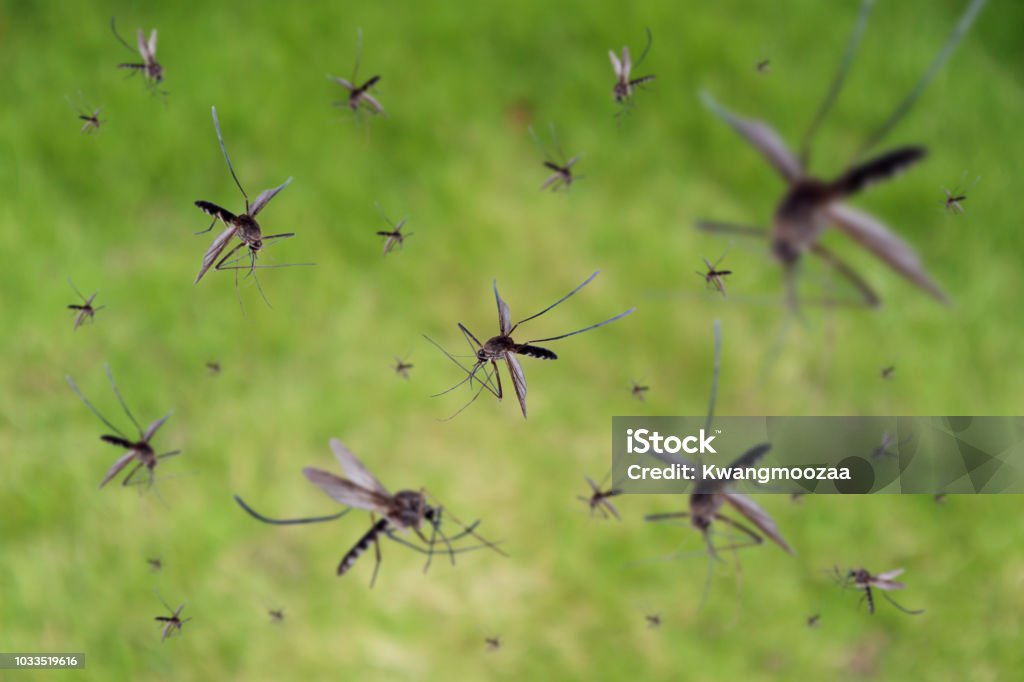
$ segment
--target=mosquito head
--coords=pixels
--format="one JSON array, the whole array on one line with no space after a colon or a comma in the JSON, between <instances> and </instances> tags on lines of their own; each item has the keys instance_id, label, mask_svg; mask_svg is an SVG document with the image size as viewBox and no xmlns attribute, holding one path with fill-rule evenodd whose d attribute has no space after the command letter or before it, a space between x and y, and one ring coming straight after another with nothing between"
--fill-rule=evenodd
<instances>
[{"instance_id":1,"label":"mosquito head","mask_svg":"<svg viewBox=\"0 0 1024 682\"><path fill-rule=\"evenodd\" d=\"M422 519L426 517L429 510L432 518L434 513L431 507L427 504L424 494L418 491L403 490L397 493L394 498L394 508L391 517L396 524L403 528L411 527L418 529Z\"/></svg>"},{"instance_id":2,"label":"mosquito head","mask_svg":"<svg viewBox=\"0 0 1024 682\"><path fill-rule=\"evenodd\" d=\"M710 529L712 518L701 514L693 514L691 517L691 522L694 527L704 533L705 533Z\"/></svg>"},{"instance_id":3,"label":"mosquito head","mask_svg":"<svg viewBox=\"0 0 1024 682\"><path fill-rule=\"evenodd\" d=\"M157 84L163 83L163 66L156 62L151 62L147 68L149 77Z\"/></svg>"}]
</instances>

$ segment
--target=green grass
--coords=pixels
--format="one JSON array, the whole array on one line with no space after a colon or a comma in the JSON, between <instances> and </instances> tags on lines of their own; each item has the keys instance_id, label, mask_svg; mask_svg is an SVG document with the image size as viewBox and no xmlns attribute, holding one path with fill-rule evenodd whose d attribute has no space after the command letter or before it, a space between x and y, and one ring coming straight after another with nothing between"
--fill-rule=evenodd
<instances>
[{"instance_id":1,"label":"green grass","mask_svg":"<svg viewBox=\"0 0 1024 682\"><path fill-rule=\"evenodd\" d=\"M51 673L52 679L744 679L1014 680L1023 667L1024 539L1011 496L931 498L762 498L798 556L767 547L744 553L739 608L732 571L720 569L700 611L705 561L645 561L702 546L694 531L644 525L642 514L680 507L681 499L626 498L623 524L591 521L574 497L609 465L612 414L702 414L710 377L712 319L721 318L725 337L720 414L1021 414L1020 197L1023 158L1020 6L995 1L889 143L925 143L931 157L917 169L857 200L914 244L956 305L945 310L837 234L826 240L860 268L887 302L880 311L810 311L782 337L781 275L759 244L734 244L729 300L706 294L693 271L728 244L691 229L699 216L767 224L782 186L763 161L696 100L703 87L736 112L762 117L796 141L823 94L856 13L856 2L718 3L335 3L293 8L283 3L179 3L159 9L62 2L0 6L0 60L6 105L0 111L0 249L3 253L0 421L0 651L86 651L85 672ZM510 559L484 552L421 574L421 559L389 543L376 589L368 590L369 558L342 579L334 565L367 525L359 513L330 525L280 529L255 523L233 504L235 491L269 515L329 514L335 505L301 476L302 466L336 467L326 441L339 436L392 488L426 486L462 518L483 517L486 535L504 540ZM815 169L835 173L919 76L952 27L962 2L879 2L848 86L817 141ZM437 421L461 406L464 394L428 398L457 379L457 372L420 334L459 350L458 320L480 335L494 330L493 277L516 316L531 314L598 269L602 276L555 314L531 324L540 336L577 328L635 305L639 312L618 324L557 345L558 363L526 362L532 416L524 423L513 401L482 400L451 423ZM317 267L262 272L272 310L245 284L243 316L229 275L215 272L191 285L209 236L194 199L240 205L216 143L208 109L215 104L236 169L251 196L294 175L295 180L260 217L266 230L299 233L263 255L265 263L316 261ZM186 452L161 468L160 497L95 486L118 452L97 440L100 427L63 382L69 372L104 411L122 423L102 372L106 361L142 420L176 410L156 442ZM821 571L834 565L907 569L903 603L929 611L912 619L883 605L872 618ZM363 74L381 73L379 97L392 116L361 128L330 103L340 95L325 74L349 74L357 27L364 29ZM615 119L607 50L629 43L638 54L648 24L656 37L647 65L658 78L629 117ZM128 56L107 30L113 13L123 33L158 26L168 94L165 104L113 67ZM553 122L585 178L566 196L539 193L544 173L526 128ZM403 252L381 259L375 200L415 233ZM66 275L106 306L94 325L72 332ZM195 618L180 637L160 645L154 588ZM63 97L80 91L103 111L104 129L84 137ZM942 211L942 191L965 171L983 177L957 218ZM415 368L408 383L390 373L392 358L410 351ZM647 403L632 400L628 382L642 377L652 386ZM489 654L482 638L500 633L504 648ZM266 609L285 608L285 624L270 625ZM662 629L647 630L644 613L661 612ZM161 573L148 572L148 556L163 557ZM219 377L206 376L207 360L223 363ZM878 370L892 363L896 376L883 383ZM770 74L753 67L771 57Z\"/></svg>"}]
</instances>

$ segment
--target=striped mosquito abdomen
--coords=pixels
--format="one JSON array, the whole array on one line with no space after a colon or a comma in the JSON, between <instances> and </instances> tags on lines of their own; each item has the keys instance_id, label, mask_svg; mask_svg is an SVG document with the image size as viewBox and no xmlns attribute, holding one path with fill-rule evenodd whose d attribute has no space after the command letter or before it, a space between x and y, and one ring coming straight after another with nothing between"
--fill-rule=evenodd
<instances>
[{"instance_id":1,"label":"striped mosquito abdomen","mask_svg":"<svg viewBox=\"0 0 1024 682\"><path fill-rule=\"evenodd\" d=\"M557 359L557 355L552 351L542 347L526 344L516 345L515 353L539 359L552 360Z\"/></svg>"},{"instance_id":2,"label":"striped mosquito abdomen","mask_svg":"<svg viewBox=\"0 0 1024 682\"><path fill-rule=\"evenodd\" d=\"M373 525L348 552L343 558L339 564L336 575L341 576L351 569L360 556L364 553L377 538L382 533L387 529L390 522L387 518L382 518Z\"/></svg>"}]
</instances>

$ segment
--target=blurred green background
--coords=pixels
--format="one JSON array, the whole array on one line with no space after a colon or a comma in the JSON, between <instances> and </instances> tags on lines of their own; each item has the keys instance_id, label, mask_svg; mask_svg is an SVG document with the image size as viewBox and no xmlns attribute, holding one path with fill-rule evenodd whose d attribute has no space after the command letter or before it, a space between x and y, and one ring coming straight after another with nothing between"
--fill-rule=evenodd
<instances>
[{"instance_id":1,"label":"blurred green background","mask_svg":"<svg viewBox=\"0 0 1024 682\"><path fill-rule=\"evenodd\" d=\"M729 299L708 293L694 272L730 243L691 229L699 216L767 225L783 185L759 157L696 101L702 87L735 111L770 120L787 140L798 140L827 86L857 12L858 2L313 3L27 3L0 3L0 160L3 329L0 407L0 651L85 651L87 670L49 673L51 679L139 680L420 679L1018 679L1023 668L1024 540L1015 497L911 498L761 497L798 555L769 546L742 553L742 573L720 566L701 609L706 560L651 561L703 546L691 529L643 524L642 514L683 507L683 499L636 497L621 500L624 522L599 522L574 497L609 467L612 414L703 414L710 379L712 319L721 318L725 340L719 412L723 414L1020 414L1021 169L1024 98L1021 4L992 1L960 49L888 142L928 145L927 162L856 200L912 242L955 304L943 309L837 233L826 240L860 269L886 300L879 311L806 309L803 321L786 325L780 272L760 244L737 242L728 253ZM331 513L337 506L301 476L303 465L336 470L327 440L343 439L391 489L425 486L463 519L482 517L485 535L504 540L509 559L484 551L421 574L422 559L388 542L377 588L368 590L371 557L340 579L335 564L368 525L361 511L332 524L281 529L256 523L231 502L237 491L264 513L281 516ZM914 82L948 35L963 2L879 2L846 90L817 140L815 170L835 174ZM483 337L497 329L490 281L496 277L516 319L551 303L599 267L603 274L576 298L528 327L527 335L548 336L584 326L636 304L638 313L603 330L554 344L559 362L525 361L531 417L524 422L513 400L482 399L452 422L442 423L469 395L428 396L456 382L459 373L420 334L463 353L458 320ZM230 274L214 272L191 284L210 236L194 199L241 206L211 129L210 105L217 105L229 152L250 196L295 176L260 218L266 230L299 233L261 255L262 263L317 262L317 267L262 271L271 310L244 281L241 311ZM96 438L103 430L63 381L69 372L104 412L126 429L102 372L107 361L142 422L176 410L155 443L186 452L157 470L165 478L151 494L96 485L119 452ZM873 617L823 572L834 565L908 569L901 603L928 611L915 619L881 604ZM168 96L163 101L115 66L130 57L108 31L111 14L129 40L138 26L158 28ZM642 71L658 75L629 116L615 118L608 48L641 50L647 25L656 40ZM364 31L362 76L383 75L377 95L391 116L357 126L326 75L350 73L358 26ZM546 173L527 129L552 123L585 178L564 195L538 192ZM193 618L181 636L160 645L154 588ZM73 332L67 276L106 306L92 325ZM382 258L376 202L414 233L403 251ZM87 137L64 98L78 94L102 109L103 129ZM966 171L971 187L964 216L944 212L942 199ZM407 382L388 367L406 353L415 366ZM646 403L630 396L631 379L651 385ZM662 628L648 630L644 615L661 613ZM490 653L482 640L496 634L504 646ZM284 608L284 624L269 623L270 608ZM159 556L164 569L151 573L145 559Z\"/></svg>"}]
</instances>

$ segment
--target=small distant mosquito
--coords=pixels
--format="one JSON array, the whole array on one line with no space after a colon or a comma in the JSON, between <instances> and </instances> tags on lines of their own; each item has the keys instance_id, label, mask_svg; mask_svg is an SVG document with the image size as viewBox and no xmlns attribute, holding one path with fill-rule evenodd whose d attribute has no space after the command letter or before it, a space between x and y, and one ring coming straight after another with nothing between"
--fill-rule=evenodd
<instances>
[{"instance_id":1,"label":"small distant mosquito","mask_svg":"<svg viewBox=\"0 0 1024 682\"><path fill-rule=\"evenodd\" d=\"M884 432L880 444L872 451L872 459L877 460L888 457L895 458L897 457L897 453L891 451L890 447L895 444L895 437L888 432ZM906 445L908 439L898 445Z\"/></svg>"},{"instance_id":2,"label":"small distant mosquito","mask_svg":"<svg viewBox=\"0 0 1024 682\"><path fill-rule=\"evenodd\" d=\"M659 629L662 623L661 615L657 613L645 615L645 619L648 625L648 629Z\"/></svg>"},{"instance_id":3,"label":"small distant mosquito","mask_svg":"<svg viewBox=\"0 0 1024 682\"><path fill-rule=\"evenodd\" d=\"M154 470L161 459L178 455L182 452L178 450L157 454L149 443L160 428L171 416L171 412L150 424L145 431L130 411L114 381L110 368L107 365L106 369L110 384L123 410L138 431L138 440L133 441L103 416L81 392L70 375L66 376L66 380L73 391L100 420L100 421L117 435L103 434L100 440L125 449L126 453L116 460L99 484L99 488L103 487L133 461L137 462L122 482L123 486L130 485L133 477L144 466L148 475L147 485L151 487L154 481Z\"/></svg>"},{"instance_id":4,"label":"small distant mosquito","mask_svg":"<svg viewBox=\"0 0 1024 682\"><path fill-rule=\"evenodd\" d=\"M613 92L616 102L623 105L630 101L636 88L655 79L655 75L649 75L633 78L631 73L634 66L632 62L628 46L623 46L620 59L612 49L608 52L615 74L616 82L613 88ZM634 68L639 68L650 50L653 40L649 27L646 31L647 39L646 46L640 58Z\"/></svg>"},{"instance_id":5,"label":"small distant mosquito","mask_svg":"<svg viewBox=\"0 0 1024 682\"><path fill-rule=\"evenodd\" d=\"M726 291L724 283L724 278L732 274L732 270L718 270L717 268L727 254L723 254L713 265L707 258L702 258L706 268L706 272L697 271L696 274L704 279L706 285L712 287L724 296L726 295Z\"/></svg>"},{"instance_id":6,"label":"small distant mosquito","mask_svg":"<svg viewBox=\"0 0 1024 682\"><path fill-rule=\"evenodd\" d=\"M93 306L93 302L98 294L96 291L87 298L81 293L69 278L67 281L76 294L82 300L82 304L69 304L66 308L76 311L74 326L75 331L87 321L93 322L95 313L106 306Z\"/></svg>"},{"instance_id":7,"label":"small distant mosquito","mask_svg":"<svg viewBox=\"0 0 1024 682\"><path fill-rule=\"evenodd\" d=\"M76 106L66 95L65 98L69 105L77 111L77 118L84 122L80 130L80 134L90 134L95 131L98 131L103 122L99 117L102 108L93 108L85 105L82 101L81 93L79 93L79 105Z\"/></svg>"},{"instance_id":8,"label":"small distant mosquito","mask_svg":"<svg viewBox=\"0 0 1024 682\"><path fill-rule=\"evenodd\" d=\"M895 366L891 365L881 369L880 375L882 379L888 379L892 378L895 370Z\"/></svg>"},{"instance_id":9,"label":"small distant mosquito","mask_svg":"<svg viewBox=\"0 0 1024 682\"><path fill-rule=\"evenodd\" d=\"M790 498L791 502L796 503L800 503L803 496L809 493L803 491L796 492L790 493Z\"/></svg>"},{"instance_id":10,"label":"small distant mosquito","mask_svg":"<svg viewBox=\"0 0 1024 682\"><path fill-rule=\"evenodd\" d=\"M347 99L336 103L337 106L346 106L358 114L362 107L374 114L386 115L383 108L377 99L369 92L372 87L380 81L380 76L376 74L360 85L358 83L358 72L360 64L362 41L362 32L360 28L357 33L357 46L355 62L350 80L334 76L328 76L329 79L334 81L347 90Z\"/></svg>"},{"instance_id":11,"label":"small distant mosquito","mask_svg":"<svg viewBox=\"0 0 1024 682\"><path fill-rule=\"evenodd\" d=\"M396 363L393 368L396 374L405 379L409 379L409 372L414 366L412 363L407 363L402 359L396 356L395 359Z\"/></svg>"},{"instance_id":12,"label":"small distant mosquito","mask_svg":"<svg viewBox=\"0 0 1024 682\"><path fill-rule=\"evenodd\" d=\"M851 569L843 576L836 566L833 570L838 582L844 587L852 585L855 589L863 590L868 606L869 615L875 612L875 605L872 592L872 588L878 589L883 597L899 610L910 615L921 615L925 610L910 610L900 605L887 594L888 591L905 589L904 583L893 580L904 572L903 568L894 569L874 576L865 568Z\"/></svg>"},{"instance_id":13,"label":"small distant mosquito","mask_svg":"<svg viewBox=\"0 0 1024 682\"><path fill-rule=\"evenodd\" d=\"M550 124L550 132L554 153L546 146L530 127L530 133L537 145L541 150L545 157L542 165L553 172L541 185L541 191L547 190L556 191L563 189L569 190L574 181L583 179L583 176L574 176L573 167L581 157L577 155L566 159L558 139L554 124Z\"/></svg>"},{"instance_id":14,"label":"small distant mosquito","mask_svg":"<svg viewBox=\"0 0 1024 682\"><path fill-rule=\"evenodd\" d=\"M770 71L771 59L764 59L756 62L756 70L760 73L766 73Z\"/></svg>"},{"instance_id":15,"label":"small distant mosquito","mask_svg":"<svg viewBox=\"0 0 1024 682\"><path fill-rule=\"evenodd\" d=\"M209 374L212 376L218 375L221 371L221 366L219 362L213 361L208 361L206 364Z\"/></svg>"},{"instance_id":16,"label":"small distant mosquito","mask_svg":"<svg viewBox=\"0 0 1024 682\"><path fill-rule=\"evenodd\" d=\"M501 641L500 636L495 636L491 637L486 637L484 641L486 646L489 651L496 651L500 649L502 645Z\"/></svg>"},{"instance_id":17,"label":"small distant mosquito","mask_svg":"<svg viewBox=\"0 0 1024 682\"><path fill-rule=\"evenodd\" d=\"M161 570L162 566L162 560L158 557L154 558L147 558L147 562L149 565L151 570L155 572Z\"/></svg>"},{"instance_id":18,"label":"small distant mosquito","mask_svg":"<svg viewBox=\"0 0 1024 682\"><path fill-rule=\"evenodd\" d=\"M137 50L142 59L142 63L123 63L118 65L119 68L132 70L134 74L140 71L150 82L154 88L163 81L163 67L156 61L157 37L157 30L153 29L147 42L143 31L140 27L137 31ZM136 52L118 33L116 29L116 19L112 17L111 22L111 29L117 40L130 52Z\"/></svg>"},{"instance_id":19,"label":"small distant mosquito","mask_svg":"<svg viewBox=\"0 0 1024 682\"><path fill-rule=\"evenodd\" d=\"M156 621L164 623L161 639L162 642L172 635L176 629L181 634L183 625L193 619L191 618L180 619L180 615L186 603L183 603L175 610L171 608L154 589L154 592L160 601L172 616L161 616L155 617Z\"/></svg>"},{"instance_id":20,"label":"small distant mosquito","mask_svg":"<svg viewBox=\"0 0 1024 682\"><path fill-rule=\"evenodd\" d=\"M943 203L946 210L955 214L963 214L965 211L962 204L967 198L967 189L961 189L966 175L966 170L956 188L951 191L944 187L944 191L946 198ZM979 176L972 185L977 183L980 177Z\"/></svg>"},{"instance_id":21,"label":"small distant mosquito","mask_svg":"<svg viewBox=\"0 0 1024 682\"><path fill-rule=\"evenodd\" d=\"M271 609L267 611L270 618L273 623L282 623L285 618L284 609Z\"/></svg>"},{"instance_id":22,"label":"small distant mosquito","mask_svg":"<svg viewBox=\"0 0 1024 682\"><path fill-rule=\"evenodd\" d=\"M610 500L610 498L623 494L623 490L617 489L613 486L606 490L601 488L610 475L610 473L602 480L600 485L595 483L590 477L584 477L591 490L589 497L577 496L577 499L588 505L590 511L590 515L593 516L595 511L599 511L606 520L610 515L621 521L621 518L616 507Z\"/></svg>"},{"instance_id":23,"label":"small distant mosquito","mask_svg":"<svg viewBox=\"0 0 1024 682\"><path fill-rule=\"evenodd\" d=\"M643 385L638 383L634 381L632 383L631 392L632 396L641 401L644 401L646 397L646 393L649 391L650 387L647 385Z\"/></svg>"},{"instance_id":24,"label":"small distant mosquito","mask_svg":"<svg viewBox=\"0 0 1024 682\"><path fill-rule=\"evenodd\" d=\"M808 616L806 620L806 624L808 628L815 628L819 626L820 622L820 614L815 614Z\"/></svg>"},{"instance_id":25,"label":"small distant mosquito","mask_svg":"<svg viewBox=\"0 0 1024 682\"><path fill-rule=\"evenodd\" d=\"M936 504L940 504L944 502L947 495L947 493L938 493L933 496L933 500Z\"/></svg>"},{"instance_id":26,"label":"small distant mosquito","mask_svg":"<svg viewBox=\"0 0 1024 682\"><path fill-rule=\"evenodd\" d=\"M348 479L311 467L304 468L303 473L309 481L319 487L334 500L349 507L338 514L323 517L283 520L270 519L255 512L236 495L235 499L246 512L262 522L280 525L311 523L336 519L354 508L362 509L381 516L345 555L337 566L337 575L342 576L350 570L360 556L373 544L376 552L376 562L369 586L374 585L381 562L379 536L383 535L397 543L427 556L424 572L428 570L435 554L447 554L454 566L456 554L487 548L504 555L501 549L475 532L480 522L476 521L468 526L463 525L448 512L447 517L462 528L461 533L448 537L441 528L444 509L428 504L424 491L403 490L392 495L340 441L331 438L330 445ZM413 531L426 547L419 546L399 536L396 531L406 532ZM480 544L455 548L452 543L469 535ZM430 539L424 536L420 528L426 521L431 527ZM444 548L439 550L437 544L443 544Z\"/></svg>"},{"instance_id":27,"label":"small distant mosquito","mask_svg":"<svg viewBox=\"0 0 1024 682\"><path fill-rule=\"evenodd\" d=\"M378 231L375 233L379 236L386 237L383 249L383 255L386 255L394 250L395 246L404 248L404 240L415 233L402 233L402 229L406 223L406 219L400 220L397 225L385 216L384 217L385 222L387 222L391 229Z\"/></svg>"},{"instance_id":28,"label":"small distant mosquito","mask_svg":"<svg viewBox=\"0 0 1024 682\"><path fill-rule=\"evenodd\" d=\"M595 270L585 281L559 300L537 313L512 324L509 306L500 298L495 281L493 287L499 318L499 335L492 337L482 344L462 323L458 323L459 328L474 352L475 362L469 369L430 338L426 337L428 341L437 347L465 373L466 377L450 388L434 396L442 396L469 381L471 390L474 378L482 385L467 403L448 419L454 418L476 400L485 388L500 401L503 396L498 361L505 360L523 416L527 416L526 398L527 386L524 373L516 355L522 355L545 360L554 360L558 357L553 351L533 344L563 339L610 324L634 312L636 308L631 308L609 319L569 333L517 343L511 335L523 323L541 316L574 295L593 280L600 272ZM477 376L481 368L484 376L482 380ZM492 385L492 378L496 383Z\"/></svg>"},{"instance_id":29,"label":"small distant mosquito","mask_svg":"<svg viewBox=\"0 0 1024 682\"><path fill-rule=\"evenodd\" d=\"M212 116L219 144L232 177L245 200L245 211L237 215L209 201L199 200L194 202L196 206L213 218L210 227L196 234L203 234L212 230L218 219L225 225L225 229L211 244L204 255L202 265L195 279L195 283L199 282L211 266L218 270L235 270L237 287L237 271L244 270L254 278L262 298L269 304L255 275L256 269L311 265L306 263L300 264L256 265L257 253L271 241L293 237L295 233L282 233L264 236L256 217L276 195L292 182L290 176L281 186L265 190L250 204L248 196L234 172L223 140L215 107L212 107ZM241 248L248 248L249 265L232 265L239 260L227 262ZM240 242L222 257L221 256L232 238L237 236Z\"/></svg>"}]
</instances>

